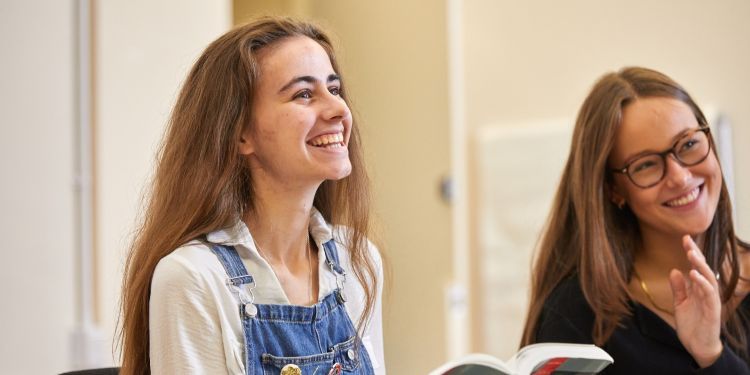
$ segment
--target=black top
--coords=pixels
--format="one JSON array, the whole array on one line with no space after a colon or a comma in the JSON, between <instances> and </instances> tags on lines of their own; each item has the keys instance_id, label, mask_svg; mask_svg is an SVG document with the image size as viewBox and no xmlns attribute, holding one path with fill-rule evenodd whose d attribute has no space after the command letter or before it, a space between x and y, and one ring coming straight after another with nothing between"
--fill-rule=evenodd
<instances>
[{"instance_id":1,"label":"black top","mask_svg":"<svg viewBox=\"0 0 750 375\"><path fill-rule=\"evenodd\" d=\"M636 374L640 375L653 374L665 375L670 374L750 374L750 365L733 352L726 343L719 359L711 366L701 369L680 342L675 330L661 318L641 304L630 302L632 316L623 318L620 325L602 348L612 356L614 363L603 370L601 374ZM535 338L537 342L550 342L593 343L592 337L594 318L593 312L585 299L577 276L562 281L553 291L545 303L540 318ZM750 313L750 297L746 297L739 308Z\"/></svg>"}]
</instances>

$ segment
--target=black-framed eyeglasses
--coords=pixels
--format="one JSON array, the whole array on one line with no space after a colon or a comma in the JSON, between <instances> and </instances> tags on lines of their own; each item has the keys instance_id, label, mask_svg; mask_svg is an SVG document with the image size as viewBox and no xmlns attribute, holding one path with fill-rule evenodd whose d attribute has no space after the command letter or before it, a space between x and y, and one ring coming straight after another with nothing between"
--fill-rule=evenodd
<instances>
[{"instance_id":1,"label":"black-framed eyeglasses","mask_svg":"<svg viewBox=\"0 0 750 375\"><path fill-rule=\"evenodd\" d=\"M671 148L662 152L658 152L642 155L626 164L624 167L610 170L615 173L621 173L627 175L633 184L641 188L648 188L657 184L663 179L666 174L667 168L666 158L670 153L681 166L693 166L698 164L705 160L711 149L711 142L708 134L710 130L708 127L701 127L689 131L676 141Z\"/></svg>"}]
</instances>

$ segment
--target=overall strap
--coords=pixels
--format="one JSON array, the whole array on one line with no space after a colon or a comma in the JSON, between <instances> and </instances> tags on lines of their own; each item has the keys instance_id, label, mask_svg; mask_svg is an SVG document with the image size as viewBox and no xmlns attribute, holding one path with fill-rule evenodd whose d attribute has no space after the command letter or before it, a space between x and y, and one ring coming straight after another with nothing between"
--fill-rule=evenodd
<instances>
[{"instance_id":1,"label":"overall strap","mask_svg":"<svg viewBox=\"0 0 750 375\"><path fill-rule=\"evenodd\" d=\"M253 284L254 280L252 276L248 274L247 270L244 265L235 247L217 244L209 244L212 251L218 258L225 270L228 276L227 283L239 287L245 284Z\"/></svg>"},{"instance_id":2,"label":"overall strap","mask_svg":"<svg viewBox=\"0 0 750 375\"><path fill-rule=\"evenodd\" d=\"M257 315L257 308L254 304L254 296L252 291L255 287L254 279L248 272L235 248L231 246L216 244L208 244L212 251L217 257L224 268L228 276L227 285L235 287L237 290L239 300L240 314L252 318ZM247 294L242 292L243 287Z\"/></svg>"},{"instance_id":3,"label":"overall strap","mask_svg":"<svg viewBox=\"0 0 750 375\"><path fill-rule=\"evenodd\" d=\"M340 266L338 256L338 252L335 243L334 238L322 244L323 246L326 258L326 262L332 271L338 275L345 276L346 274L345 270Z\"/></svg>"},{"instance_id":4,"label":"overall strap","mask_svg":"<svg viewBox=\"0 0 750 375\"><path fill-rule=\"evenodd\" d=\"M343 291L346 280L346 271L339 265L338 252L333 239L332 239L322 245L326 256L326 262L336 277L336 283L337 287L336 292L336 298L339 303L343 304L347 301Z\"/></svg>"}]
</instances>

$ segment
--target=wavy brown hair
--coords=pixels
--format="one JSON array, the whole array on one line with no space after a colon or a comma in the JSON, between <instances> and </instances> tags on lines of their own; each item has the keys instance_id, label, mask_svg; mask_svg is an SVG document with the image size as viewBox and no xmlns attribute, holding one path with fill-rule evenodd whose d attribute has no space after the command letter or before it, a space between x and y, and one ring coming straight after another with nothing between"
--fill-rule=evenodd
<instances>
[{"instance_id":1,"label":"wavy brown hair","mask_svg":"<svg viewBox=\"0 0 750 375\"><path fill-rule=\"evenodd\" d=\"M522 346L534 343L540 317L546 300L557 285L567 278L577 274L581 289L594 314L592 341L601 346L608 340L623 318L630 315L627 287L633 272L634 251L641 241L638 218L628 209L619 210L610 200L608 192L612 177L607 167L607 162L615 141L616 132L622 120L622 110L637 98L654 97L674 98L690 106L700 126L708 126L705 116L687 92L678 84L664 74L646 68L630 67L603 76L594 86L581 107L575 125L570 151L546 226L535 256L529 309L523 333ZM748 246L736 238L732 218L732 209L726 185L723 180L717 210L701 244L709 267L720 272L720 291L723 303L727 303L732 296L740 277L738 251ZM747 319L738 312L725 315L722 332L739 354L746 357L747 334L743 327Z\"/></svg>"},{"instance_id":2,"label":"wavy brown hair","mask_svg":"<svg viewBox=\"0 0 750 375\"><path fill-rule=\"evenodd\" d=\"M340 73L330 38L316 25L287 18L264 18L228 32L209 45L193 66L182 87L157 156L156 167L141 224L137 230L127 259L122 287L120 338L123 374L150 374L149 341L149 301L152 278L157 263L176 248L208 233L232 225L236 219L253 208L253 179L245 160L238 149L241 134L251 123L253 95L259 74L258 52L268 46L294 36L306 36L325 48L335 72ZM368 249L367 237L370 233L370 205L369 182L365 169L358 127L354 119L348 146L352 170L350 175L340 180L323 182L315 195L313 204L329 223L345 225L352 233L345 238L350 252L353 272L365 291L365 306L361 320L357 323L359 332L364 330L373 312L378 286L377 269ZM340 94L349 105L343 86Z\"/></svg>"}]
</instances>

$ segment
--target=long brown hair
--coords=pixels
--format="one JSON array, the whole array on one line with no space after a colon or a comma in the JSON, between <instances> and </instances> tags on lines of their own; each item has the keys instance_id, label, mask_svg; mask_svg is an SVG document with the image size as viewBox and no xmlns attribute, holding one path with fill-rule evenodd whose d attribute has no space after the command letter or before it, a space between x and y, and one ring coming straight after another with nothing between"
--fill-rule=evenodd
<instances>
[{"instance_id":1,"label":"long brown hair","mask_svg":"<svg viewBox=\"0 0 750 375\"><path fill-rule=\"evenodd\" d=\"M538 247L533 271L529 311L523 332L522 345L534 343L540 317L545 301L560 282L576 274L583 293L595 316L591 341L602 346L610 337L622 319L630 314L627 286L633 271L634 252L641 239L637 217L628 209L619 210L609 199L608 186L612 177L607 167L607 161L614 144L616 132L621 122L623 108L639 97L665 97L680 100L689 106L701 126L708 126L705 116L687 92L678 84L664 74L646 68L630 67L603 76L594 86L582 105L576 121L569 155L545 230ZM748 246L736 238L732 218L732 209L726 185L723 181L717 209L702 245L709 266L720 273L720 292L724 303L729 301L737 285L739 277L738 245ZM743 328L743 318L738 312L726 318L721 330L740 355L746 356L747 335Z\"/></svg>"},{"instance_id":2,"label":"long brown hair","mask_svg":"<svg viewBox=\"0 0 750 375\"><path fill-rule=\"evenodd\" d=\"M259 73L257 54L259 50L292 36L305 36L319 43L326 51L336 72L340 73L330 38L316 25L287 18L265 18L231 30L209 45L194 65L182 87L157 156L156 168L141 225L136 232L126 264L122 288L120 342L122 346L122 374L150 374L149 341L149 300L152 277L157 263L176 248L207 233L229 226L247 210L253 210L252 175L238 149L240 135L251 123L252 102ZM324 181L316 193L313 204L329 223L346 225L352 233L345 238L349 249L354 274L365 290L365 307L357 329L362 332L372 316L378 285L376 266L368 249L370 195L358 128L354 119L348 148L352 169L350 176L337 181ZM342 86L341 96L349 103Z\"/></svg>"}]
</instances>

